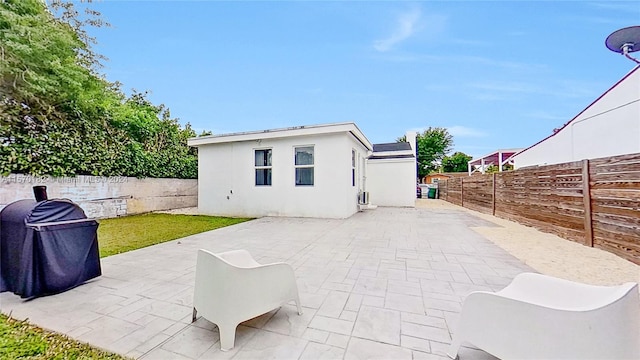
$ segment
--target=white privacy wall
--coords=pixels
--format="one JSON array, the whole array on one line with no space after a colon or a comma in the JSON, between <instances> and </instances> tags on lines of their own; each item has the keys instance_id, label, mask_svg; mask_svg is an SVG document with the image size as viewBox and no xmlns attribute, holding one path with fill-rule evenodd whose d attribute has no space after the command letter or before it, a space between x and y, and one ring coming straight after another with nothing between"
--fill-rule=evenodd
<instances>
[{"instance_id":1,"label":"white privacy wall","mask_svg":"<svg viewBox=\"0 0 640 360\"><path fill-rule=\"evenodd\" d=\"M396 159L379 159L375 160L369 159L367 167L367 188L370 194L370 202L375 205L382 206L392 206L411 207L415 206L416 194L416 167L415 158L400 158Z\"/></svg>"},{"instance_id":2,"label":"white privacy wall","mask_svg":"<svg viewBox=\"0 0 640 360\"><path fill-rule=\"evenodd\" d=\"M89 218L109 218L161 210L167 210L191 207L197 206L198 179L174 179L146 178L140 179L129 177L113 176L109 177L87 176L65 177L33 176L18 174L11 174L5 177L0 177L0 210L10 203L22 199L34 199L33 186L46 186L49 199L57 199L62 198L71 200L79 205Z\"/></svg>"},{"instance_id":3,"label":"white privacy wall","mask_svg":"<svg viewBox=\"0 0 640 360\"><path fill-rule=\"evenodd\" d=\"M351 173L351 155L354 148L361 154L366 154L367 149L348 132L308 135L198 145L199 186L198 201L199 212L204 214L247 217L276 216L334 218L347 218L357 211L357 202L358 186L352 186ZM314 146L314 186L295 186L294 147ZM272 148L272 186L255 186L254 150Z\"/></svg>"},{"instance_id":4,"label":"white privacy wall","mask_svg":"<svg viewBox=\"0 0 640 360\"><path fill-rule=\"evenodd\" d=\"M640 152L640 72L637 67L635 70L575 118L566 126L555 134L536 145L514 156L516 168L535 165L548 165L581 160Z\"/></svg>"}]
</instances>

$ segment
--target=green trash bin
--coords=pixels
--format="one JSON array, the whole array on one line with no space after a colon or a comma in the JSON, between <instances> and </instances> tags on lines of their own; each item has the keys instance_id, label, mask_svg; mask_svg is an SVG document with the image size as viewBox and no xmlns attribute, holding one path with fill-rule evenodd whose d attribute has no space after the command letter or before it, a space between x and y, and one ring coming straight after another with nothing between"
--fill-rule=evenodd
<instances>
[{"instance_id":1,"label":"green trash bin","mask_svg":"<svg viewBox=\"0 0 640 360\"><path fill-rule=\"evenodd\" d=\"M436 197L436 188L429 188L428 191L427 197L430 199L435 199Z\"/></svg>"}]
</instances>

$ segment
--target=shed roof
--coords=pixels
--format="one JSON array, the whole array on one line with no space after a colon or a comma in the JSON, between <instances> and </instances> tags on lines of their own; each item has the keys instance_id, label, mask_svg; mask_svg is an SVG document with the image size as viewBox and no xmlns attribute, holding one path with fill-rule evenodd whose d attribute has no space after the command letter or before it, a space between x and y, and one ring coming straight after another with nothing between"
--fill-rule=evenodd
<instances>
[{"instance_id":1,"label":"shed roof","mask_svg":"<svg viewBox=\"0 0 640 360\"><path fill-rule=\"evenodd\" d=\"M376 152L383 152L398 151L411 150L411 145L407 142L396 142L392 143L389 143L373 144L373 151Z\"/></svg>"},{"instance_id":2,"label":"shed roof","mask_svg":"<svg viewBox=\"0 0 640 360\"><path fill-rule=\"evenodd\" d=\"M373 153L367 158L370 160L378 160L401 159L415 159L415 154L410 143L406 142L396 142L392 143L373 144Z\"/></svg>"},{"instance_id":3,"label":"shed roof","mask_svg":"<svg viewBox=\"0 0 640 360\"><path fill-rule=\"evenodd\" d=\"M291 137L316 135L345 132L350 133L369 150L373 150L373 146L370 142L353 121L347 123L337 123L299 126L246 132L242 132L213 135L198 137L188 139L188 145L196 147L205 145L265 139L271 139Z\"/></svg>"}]
</instances>

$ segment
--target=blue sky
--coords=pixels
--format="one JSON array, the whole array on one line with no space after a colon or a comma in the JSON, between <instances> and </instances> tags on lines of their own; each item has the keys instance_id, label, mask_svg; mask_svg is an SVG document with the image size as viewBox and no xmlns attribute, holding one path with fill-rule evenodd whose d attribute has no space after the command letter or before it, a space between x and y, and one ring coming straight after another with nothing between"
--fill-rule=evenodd
<instances>
[{"instance_id":1,"label":"blue sky","mask_svg":"<svg viewBox=\"0 0 640 360\"><path fill-rule=\"evenodd\" d=\"M206 130L222 133L351 121L356 123L372 143L392 142L408 130L420 130L430 126L446 127L454 137L454 149L476 157L500 148L528 147L568 121L632 69L634 63L606 49L604 42L609 33L623 27L640 25L640 1L530 1L329 2L321 1L95 1L92 5L113 27L90 30L99 42L95 50L109 58L102 70L109 81L121 81L124 90L150 90L153 103L164 103L183 124L189 122L197 131Z\"/></svg>"}]
</instances>

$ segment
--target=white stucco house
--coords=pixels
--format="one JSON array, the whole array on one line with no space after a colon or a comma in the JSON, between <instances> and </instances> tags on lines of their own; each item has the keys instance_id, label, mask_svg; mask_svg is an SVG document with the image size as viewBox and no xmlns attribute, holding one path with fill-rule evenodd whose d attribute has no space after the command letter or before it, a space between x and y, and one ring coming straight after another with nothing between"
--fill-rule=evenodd
<instances>
[{"instance_id":1,"label":"white stucco house","mask_svg":"<svg viewBox=\"0 0 640 360\"><path fill-rule=\"evenodd\" d=\"M372 204L386 206L415 206L415 152L408 144L400 145L403 149L374 152L378 146L373 145L354 123L339 123L206 136L189 139L188 145L198 147L198 209L201 214L250 217L276 216L332 218L347 218L363 208L373 208Z\"/></svg>"},{"instance_id":2,"label":"white stucco house","mask_svg":"<svg viewBox=\"0 0 640 360\"><path fill-rule=\"evenodd\" d=\"M201 214L251 217L276 216L334 218L346 218L360 210L370 181L374 181L367 173L367 159L375 148L354 123L339 123L207 136L189 139L188 145L198 147L198 207ZM392 206L415 206L402 199ZM415 199L415 176L412 177L411 200ZM413 166L415 172L415 160Z\"/></svg>"},{"instance_id":3,"label":"white stucco house","mask_svg":"<svg viewBox=\"0 0 640 360\"><path fill-rule=\"evenodd\" d=\"M640 65L637 66L575 117L546 138L535 144L519 152L512 157L516 168L540 165L549 165L580 160L634 153L640 153Z\"/></svg>"}]
</instances>

